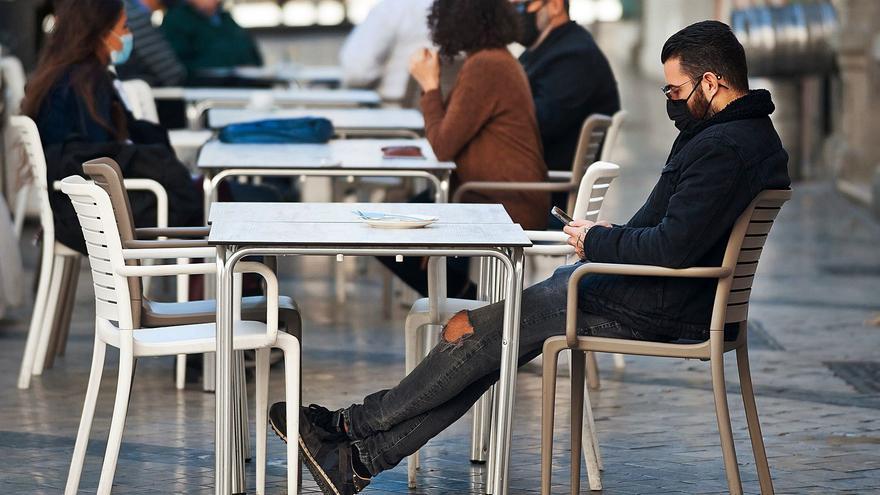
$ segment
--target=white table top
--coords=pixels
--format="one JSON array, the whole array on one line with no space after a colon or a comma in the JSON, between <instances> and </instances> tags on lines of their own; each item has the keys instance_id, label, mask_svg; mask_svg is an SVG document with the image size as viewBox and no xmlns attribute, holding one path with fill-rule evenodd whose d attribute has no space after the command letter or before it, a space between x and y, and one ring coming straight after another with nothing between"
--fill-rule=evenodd
<instances>
[{"instance_id":1,"label":"white table top","mask_svg":"<svg viewBox=\"0 0 880 495\"><path fill-rule=\"evenodd\" d=\"M153 89L153 96L157 99L181 99L192 102L210 101L227 104L246 105L258 101L268 106L277 105L322 105L339 106L343 105L358 106L378 106L381 102L381 98L375 91L369 90L345 89L340 90L326 89L303 89L299 88L283 89L218 88L200 88L167 87Z\"/></svg>"},{"instance_id":2,"label":"white table top","mask_svg":"<svg viewBox=\"0 0 880 495\"><path fill-rule=\"evenodd\" d=\"M273 203L220 202L212 204L209 216L209 223L213 223L215 219L221 219L226 222L297 223L350 223L359 221L353 212L357 210L398 214L435 215L439 217L438 223L447 224L509 224L513 223L503 206L498 204L455 204L373 203Z\"/></svg>"},{"instance_id":3,"label":"white table top","mask_svg":"<svg viewBox=\"0 0 880 495\"><path fill-rule=\"evenodd\" d=\"M426 139L411 140L401 139L352 139L350 140L332 140L325 144L230 144L212 141L204 145L200 153L197 163L198 167L204 169L251 168L311 168L315 169L326 168L375 169L388 170L424 170L431 171L454 170L456 165L452 162L439 162ZM399 158L388 159L383 157L382 148L386 146L414 146L420 146L425 159Z\"/></svg>"},{"instance_id":4,"label":"white table top","mask_svg":"<svg viewBox=\"0 0 880 495\"><path fill-rule=\"evenodd\" d=\"M341 67L329 65L310 65L286 64L282 63L263 67L245 66L232 68L204 69L199 72L221 76L228 75L246 79L287 81L306 85L323 83L328 84L339 84L345 75Z\"/></svg>"},{"instance_id":5,"label":"white table top","mask_svg":"<svg viewBox=\"0 0 880 495\"><path fill-rule=\"evenodd\" d=\"M337 130L365 130L369 131L390 130L400 130L420 132L424 129L424 119L419 111L412 109L387 108L367 109L358 108L350 109L329 108L325 109L287 109L272 111L262 111L242 109L231 109L217 108L208 110L208 125L212 128L220 128L230 124L270 119L312 117L324 117L331 121Z\"/></svg>"}]
</instances>

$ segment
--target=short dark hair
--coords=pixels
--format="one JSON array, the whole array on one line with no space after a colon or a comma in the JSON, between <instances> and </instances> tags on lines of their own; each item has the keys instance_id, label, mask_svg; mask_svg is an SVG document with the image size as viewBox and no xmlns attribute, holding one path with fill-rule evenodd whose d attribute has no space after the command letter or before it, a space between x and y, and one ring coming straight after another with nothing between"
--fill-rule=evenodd
<instances>
[{"instance_id":1,"label":"short dark hair","mask_svg":"<svg viewBox=\"0 0 880 495\"><path fill-rule=\"evenodd\" d=\"M719 76L733 89L744 91L748 89L748 69L744 49L728 25L719 21L707 20L690 25L671 36L664 45L661 54L661 62L665 63L669 59L678 58L685 73L695 80L701 78L704 73L711 72Z\"/></svg>"},{"instance_id":2,"label":"short dark hair","mask_svg":"<svg viewBox=\"0 0 880 495\"><path fill-rule=\"evenodd\" d=\"M508 0L435 0L428 16L428 24L433 42L439 49L440 55L448 60L464 52L469 53L485 49L505 47L519 38L520 23L514 8Z\"/></svg>"}]
</instances>

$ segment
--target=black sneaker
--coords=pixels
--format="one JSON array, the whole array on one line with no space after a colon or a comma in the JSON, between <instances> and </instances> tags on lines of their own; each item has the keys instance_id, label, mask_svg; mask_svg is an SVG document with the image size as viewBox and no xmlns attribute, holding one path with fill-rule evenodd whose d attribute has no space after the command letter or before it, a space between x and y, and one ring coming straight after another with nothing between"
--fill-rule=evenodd
<instances>
[{"instance_id":1,"label":"black sneaker","mask_svg":"<svg viewBox=\"0 0 880 495\"><path fill-rule=\"evenodd\" d=\"M335 441L327 438L327 433L311 422L305 411L300 410L300 424L299 449L303 460L324 495L352 495L360 492L370 483L370 479L360 477L354 473L352 461L352 445L347 441Z\"/></svg>"},{"instance_id":2,"label":"black sneaker","mask_svg":"<svg viewBox=\"0 0 880 495\"><path fill-rule=\"evenodd\" d=\"M332 411L319 405L313 404L307 407L300 407L302 412L308 419L311 424L320 429L325 439L335 441L345 441L349 440L342 426L342 418L341 414L342 410ZM286 413L286 402L278 402L271 406L269 412L269 422L272 428L275 432L285 443L287 442Z\"/></svg>"}]
</instances>

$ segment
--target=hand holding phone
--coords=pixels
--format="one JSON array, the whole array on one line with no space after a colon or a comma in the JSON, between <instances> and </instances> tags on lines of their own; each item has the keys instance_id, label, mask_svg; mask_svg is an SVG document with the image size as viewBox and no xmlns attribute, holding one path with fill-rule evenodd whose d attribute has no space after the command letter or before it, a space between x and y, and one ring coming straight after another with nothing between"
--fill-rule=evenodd
<instances>
[{"instance_id":1,"label":"hand holding phone","mask_svg":"<svg viewBox=\"0 0 880 495\"><path fill-rule=\"evenodd\" d=\"M558 219L565 225L567 226L574 221L573 218L568 215L565 211L555 205L551 210L551 214Z\"/></svg>"}]
</instances>

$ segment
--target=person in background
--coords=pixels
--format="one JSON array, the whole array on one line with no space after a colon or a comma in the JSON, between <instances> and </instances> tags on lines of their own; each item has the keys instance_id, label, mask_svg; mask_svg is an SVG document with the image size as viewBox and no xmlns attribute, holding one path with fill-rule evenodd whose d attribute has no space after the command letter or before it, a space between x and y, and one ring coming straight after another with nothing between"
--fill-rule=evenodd
<instances>
[{"instance_id":1,"label":"person in background","mask_svg":"<svg viewBox=\"0 0 880 495\"><path fill-rule=\"evenodd\" d=\"M515 2L523 27L519 41L526 49L519 59L527 75L534 100L544 151L544 158L549 170L570 172L584 120L593 113L611 116L621 108L616 80L608 61L588 31L569 18L569 0L525 0ZM553 194L553 203L565 209L567 194Z\"/></svg>"},{"instance_id":2,"label":"person in background","mask_svg":"<svg viewBox=\"0 0 880 495\"><path fill-rule=\"evenodd\" d=\"M401 101L405 96L410 76L408 69L410 57L420 49L430 45L428 28L424 20L433 0L382 0L372 8L366 19L354 28L347 38L339 54L339 59L344 75L343 84L349 87L376 88L385 101Z\"/></svg>"},{"instance_id":3,"label":"person in background","mask_svg":"<svg viewBox=\"0 0 880 495\"><path fill-rule=\"evenodd\" d=\"M127 62L117 67L117 73L122 80L135 79L145 80L151 87L178 86L183 84L186 78L186 70L162 33L153 25L152 20L153 13L166 7L168 0L124 0L125 9L128 20L128 25L134 37L134 46L131 56Z\"/></svg>"},{"instance_id":4,"label":"person in background","mask_svg":"<svg viewBox=\"0 0 880 495\"><path fill-rule=\"evenodd\" d=\"M437 0L433 4L429 18L432 39L440 53L424 49L413 55L410 70L423 92L421 107L425 121L425 134L439 160L456 162L456 168L452 178L452 188L473 181L537 182L546 180L547 175L533 103L526 74L505 46L516 39L519 29L515 11L509 2L501 0ZM549 214L549 194L538 191L474 191L464 195L463 202L502 204L514 222L526 229L545 229ZM407 284L424 296L427 292L426 264L420 258L406 258L400 263L388 258L379 259ZM469 258L455 258L448 261L448 288L450 297L475 298L476 288L469 278ZM440 91L440 59L448 61L462 54L466 57L446 101ZM430 197L422 195L411 201L424 203Z\"/></svg>"},{"instance_id":5,"label":"person in background","mask_svg":"<svg viewBox=\"0 0 880 495\"><path fill-rule=\"evenodd\" d=\"M170 146L166 130L152 123L136 120L126 109L114 85L114 76L108 68L108 64L119 65L127 61L133 49L133 36L129 30L122 0L68 0L57 5L56 23L43 49L36 69L27 86L21 112L36 121L46 158L48 184L71 175L83 175L82 163L95 158L110 157L118 162L125 177L154 179L164 187L169 197L169 226L199 225L202 221L202 199L185 166L179 162ZM54 213L56 238L69 247L85 253L84 240L69 198L59 191L51 191L50 203ZM154 227L156 218L155 198L148 194L132 192L131 203L136 227Z\"/></svg>"},{"instance_id":6,"label":"person in background","mask_svg":"<svg viewBox=\"0 0 880 495\"><path fill-rule=\"evenodd\" d=\"M161 29L177 56L186 68L190 80L197 78L198 70L216 68L230 68L240 66L262 66L262 57L254 40L247 31L237 24L230 14L222 9L221 0L184 0L168 10L165 15Z\"/></svg>"}]
</instances>

